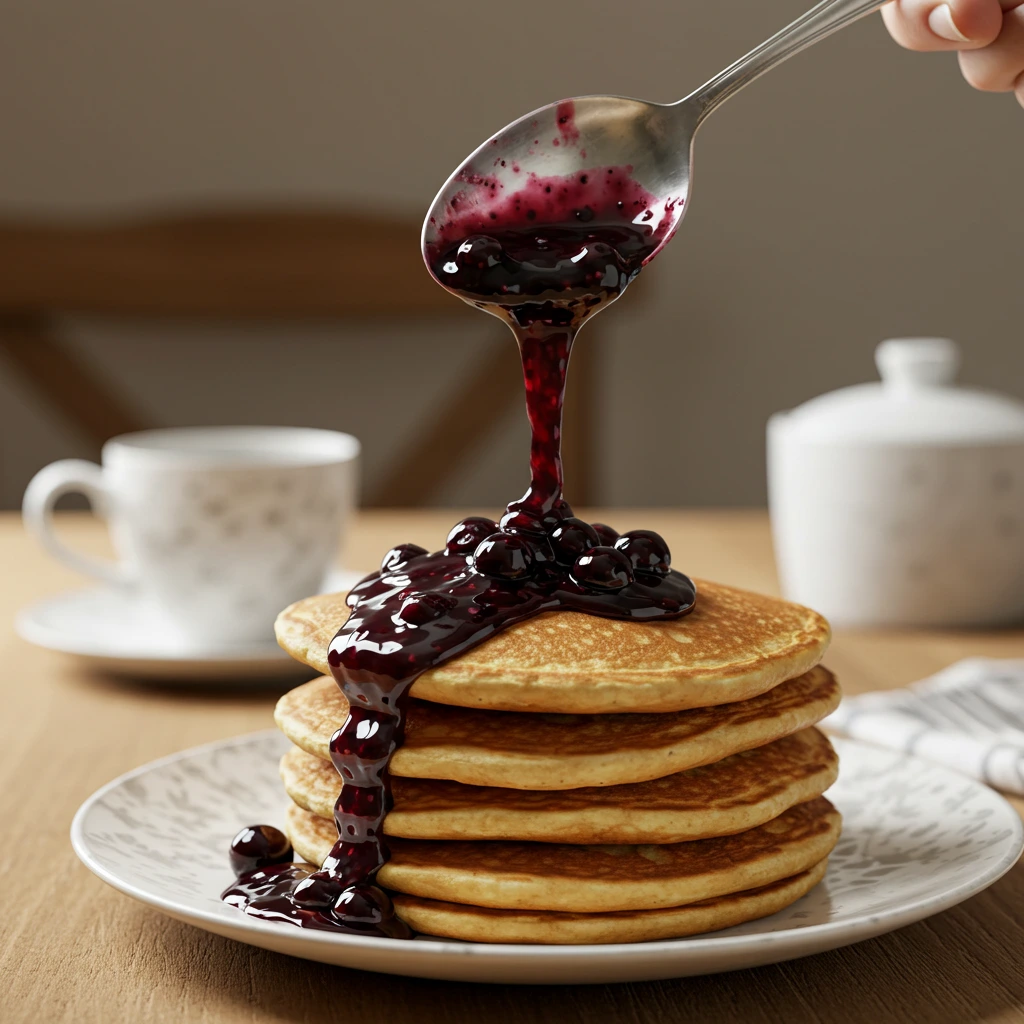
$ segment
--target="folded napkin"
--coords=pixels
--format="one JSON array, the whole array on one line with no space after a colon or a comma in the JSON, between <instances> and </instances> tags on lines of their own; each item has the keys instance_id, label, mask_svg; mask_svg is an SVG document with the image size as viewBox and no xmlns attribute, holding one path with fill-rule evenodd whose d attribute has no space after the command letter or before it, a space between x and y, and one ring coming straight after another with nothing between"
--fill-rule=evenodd
<instances>
[{"instance_id":1,"label":"folded napkin","mask_svg":"<svg viewBox=\"0 0 1024 1024\"><path fill-rule=\"evenodd\" d=\"M821 723L837 732L882 746L907 751L948 766L1005 791L1024 795L1024 660L970 658L954 664L936 674L902 689L845 697L838 709Z\"/></svg>"}]
</instances>

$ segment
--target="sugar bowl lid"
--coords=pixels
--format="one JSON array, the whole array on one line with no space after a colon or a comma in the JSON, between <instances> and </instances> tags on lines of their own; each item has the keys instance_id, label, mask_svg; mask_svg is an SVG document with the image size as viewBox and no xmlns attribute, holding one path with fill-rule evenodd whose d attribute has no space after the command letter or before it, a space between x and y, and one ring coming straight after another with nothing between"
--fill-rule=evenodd
<instances>
[{"instance_id":1,"label":"sugar bowl lid","mask_svg":"<svg viewBox=\"0 0 1024 1024\"><path fill-rule=\"evenodd\" d=\"M811 442L855 442L874 444L972 445L1024 442L1024 401L982 390L957 387L954 381L961 361L958 344L945 338L902 338L883 341L876 349L875 360L882 381L847 387L816 397L782 416L779 423L789 435Z\"/></svg>"}]
</instances>

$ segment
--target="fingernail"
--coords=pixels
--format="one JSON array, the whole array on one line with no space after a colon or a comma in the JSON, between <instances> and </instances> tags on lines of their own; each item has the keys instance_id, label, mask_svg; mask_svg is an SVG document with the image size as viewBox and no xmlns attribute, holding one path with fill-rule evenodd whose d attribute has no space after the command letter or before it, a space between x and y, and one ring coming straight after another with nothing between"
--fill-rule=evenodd
<instances>
[{"instance_id":1,"label":"fingernail","mask_svg":"<svg viewBox=\"0 0 1024 1024\"><path fill-rule=\"evenodd\" d=\"M953 19L951 9L948 4L940 4L931 11L928 17L928 23L931 30L940 37L950 42L967 42L971 41L957 27Z\"/></svg>"}]
</instances>

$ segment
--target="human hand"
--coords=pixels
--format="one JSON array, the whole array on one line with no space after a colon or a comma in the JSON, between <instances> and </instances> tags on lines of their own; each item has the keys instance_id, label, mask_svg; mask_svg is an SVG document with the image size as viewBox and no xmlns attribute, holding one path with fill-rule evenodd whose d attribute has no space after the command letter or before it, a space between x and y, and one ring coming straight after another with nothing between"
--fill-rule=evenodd
<instances>
[{"instance_id":1,"label":"human hand","mask_svg":"<svg viewBox=\"0 0 1024 1024\"><path fill-rule=\"evenodd\" d=\"M1018 101L1024 106L1024 0L949 0L940 4L934 0L892 0L881 9L888 31L899 44L911 50L924 51L956 50L964 78L976 89L998 92L1015 92Z\"/></svg>"}]
</instances>

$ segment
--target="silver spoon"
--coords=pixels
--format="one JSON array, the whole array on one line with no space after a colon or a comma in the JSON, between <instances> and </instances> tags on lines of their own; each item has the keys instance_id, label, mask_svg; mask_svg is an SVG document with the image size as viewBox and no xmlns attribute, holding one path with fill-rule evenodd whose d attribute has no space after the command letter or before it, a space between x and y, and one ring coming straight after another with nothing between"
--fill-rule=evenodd
<instances>
[{"instance_id":1,"label":"silver spoon","mask_svg":"<svg viewBox=\"0 0 1024 1024\"><path fill-rule=\"evenodd\" d=\"M755 79L803 49L882 6L883 0L825 0L683 99L668 105L614 96L589 96L547 105L511 123L474 151L438 192L428 212L422 231L422 248L426 259L454 198L463 213L492 199L492 188L472 187L484 179L511 194L523 185L531 173L539 177L572 175L594 167L630 167L632 178L656 198L652 212L655 225L669 218L660 244L650 258L665 246L688 207L692 170L693 141L698 128L714 109Z\"/></svg>"}]
</instances>

